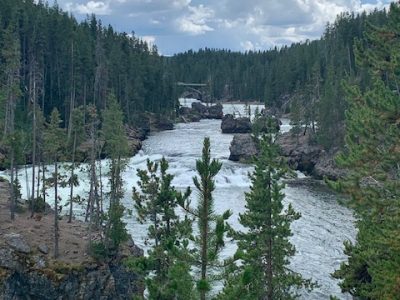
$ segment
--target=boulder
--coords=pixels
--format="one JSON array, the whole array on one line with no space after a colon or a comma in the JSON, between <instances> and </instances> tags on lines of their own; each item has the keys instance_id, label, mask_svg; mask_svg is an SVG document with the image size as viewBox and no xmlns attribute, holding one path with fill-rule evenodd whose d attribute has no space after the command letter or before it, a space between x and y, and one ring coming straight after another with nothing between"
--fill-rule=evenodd
<instances>
[{"instance_id":1,"label":"boulder","mask_svg":"<svg viewBox=\"0 0 400 300\"><path fill-rule=\"evenodd\" d=\"M222 118L221 127L222 133L250 133L252 129L252 126L249 118L244 117L238 118L233 118L235 117L231 114L227 114Z\"/></svg>"},{"instance_id":2,"label":"boulder","mask_svg":"<svg viewBox=\"0 0 400 300\"><path fill-rule=\"evenodd\" d=\"M222 104L218 103L218 104L208 107L208 118L211 119L222 119L223 115L223 108Z\"/></svg>"},{"instance_id":3,"label":"boulder","mask_svg":"<svg viewBox=\"0 0 400 300\"><path fill-rule=\"evenodd\" d=\"M25 240L21 234L11 233L9 234L5 234L4 236L5 242L15 250L22 253L29 254L31 251L31 249L29 245Z\"/></svg>"},{"instance_id":4,"label":"boulder","mask_svg":"<svg viewBox=\"0 0 400 300\"><path fill-rule=\"evenodd\" d=\"M182 122L186 123L191 122L199 122L201 119L201 117L200 113L196 110L192 108L186 107L180 107L179 112L179 121Z\"/></svg>"},{"instance_id":5,"label":"boulder","mask_svg":"<svg viewBox=\"0 0 400 300\"><path fill-rule=\"evenodd\" d=\"M207 107L201 103L199 102L193 102L192 105L191 104L193 110L201 115L205 115L207 111Z\"/></svg>"},{"instance_id":6,"label":"boulder","mask_svg":"<svg viewBox=\"0 0 400 300\"><path fill-rule=\"evenodd\" d=\"M231 143L230 148L230 153L229 160L235 161L246 162L251 161L252 157L258 154L258 148L256 143L251 135L252 134L235 134Z\"/></svg>"},{"instance_id":7,"label":"boulder","mask_svg":"<svg viewBox=\"0 0 400 300\"><path fill-rule=\"evenodd\" d=\"M219 103L215 105L210 106L206 106L203 104L199 102L193 102L192 105L192 109L194 113L199 115L203 118L210 119L222 119L223 115L223 108L222 104Z\"/></svg>"},{"instance_id":8,"label":"boulder","mask_svg":"<svg viewBox=\"0 0 400 300\"><path fill-rule=\"evenodd\" d=\"M45 244L39 244L38 247L37 247L40 252L44 254L48 254L49 253L49 249L47 245Z\"/></svg>"}]
</instances>

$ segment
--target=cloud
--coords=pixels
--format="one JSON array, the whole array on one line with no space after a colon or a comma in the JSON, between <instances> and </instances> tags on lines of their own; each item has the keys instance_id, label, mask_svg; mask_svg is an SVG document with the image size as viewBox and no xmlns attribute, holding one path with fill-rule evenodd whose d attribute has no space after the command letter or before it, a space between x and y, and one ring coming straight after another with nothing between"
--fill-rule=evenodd
<instances>
[{"instance_id":1,"label":"cloud","mask_svg":"<svg viewBox=\"0 0 400 300\"><path fill-rule=\"evenodd\" d=\"M209 31L213 31L215 29L206 24L214 17L214 11L211 9L202 5L196 6L198 7L192 6L188 6L189 14L188 14L177 20L178 27L180 31L192 34L197 35L203 34Z\"/></svg>"},{"instance_id":2,"label":"cloud","mask_svg":"<svg viewBox=\"0 0 400 300\"><path fill-rule=\"evenodd\" d=\"M83 15L89 14L104 15L108 15L112 12L110 8L109 2L97 1L90 1L84 4L76 4L69 2L65 4L66 10L80 14L85 14ZM125 0L116 0L119 1L119 2Z\"/></svg>"},{"instance_id":3,"label":"cloud","mask_svg":"<svg viewBox=\"0 0 400 300\"><path fill-rule=\"evenodd\" d=\"M139 38L146 42L150 47L154 45L155 45L156 37L154 36L139 36Z\"/></svg>"},{"instance_id":4,"label":"cloud","mask_svg":"<svg viewBox=\"0 0 400 300\"><path fill-rule=\"evenodd\" d=\"M158 47L163 53L170 54L187 50L207 47L212 48L227 48L240 51L266 49L306 40L319 38L328 22L333 22L338 14L348 11L359 12L385 8L389 5L390 0L245 0L108 0L57 0L60 6L76 15L78 19L84 18L86 14L94 13L100 16L104 24L110 23L116 30L129 32L134 31L140 36L151 36L155 38Z\"/></svg>"}]
</instances>

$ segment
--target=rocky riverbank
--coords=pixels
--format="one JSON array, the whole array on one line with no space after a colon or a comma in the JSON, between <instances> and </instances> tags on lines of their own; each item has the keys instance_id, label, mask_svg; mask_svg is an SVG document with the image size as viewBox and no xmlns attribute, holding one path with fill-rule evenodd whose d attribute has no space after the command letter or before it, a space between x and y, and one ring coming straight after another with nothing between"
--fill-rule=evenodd
<instances>
[{"instance_id":1,"label":"rocky riverbank","mask_svg":"<svg viewBox=\"0 0 400 300\"><path fill-rule=\"evenodd\" d=\"M292 169L300 171L317 179L327 178L331 180L336 180L345 177L347 173L347 171L338 167L334 159L337 152L326 152L323 147L317 144L313 136L308 133L304 134L296 135L291 132L288 132L278 135L276 141L279 145L281 149L281 155L287 159L289 165ZM258 150L257 143L250 134L235 134L231 143L229 160L235 161L246 162L250 160L252 156L258 154Z\"/></svg>"},{"instance_id":2,"label":"rocky riverbank","mask_svg":"<svg viewBox=\"0 0 400 300\"><path fill-rule=\"evenodd\" d=\"M308 132L305 134L300 134L298 135L294 134L290 131L279 135L276 142L278 143L281 149L281 153L288 161L289 166L294 169L300 171L317 179L327 178L331 180L336 180L345 177L347 171L338 167L334 159L338 151L326 152L323 147L317 144L314 136Z\"/></svg>"},{"instance_id":3,"label":"rocky riverbank","mask_svg":"<svg viewBox=\"0 0 400 300\"><path fill-rule=\"evenodd\" d=\"M179 112L178 122L185 122L183 123L192 122L197 122L203 119L223 119L223 106L219 103L211 106L207 106L199 102L193 102L190 107L180 107Z\"/></svg>"},{"instance_id":4,"label":"rocky riverbank","mask_svg":"<svg viewBox=\"0 0 400 300\"><path fill-rule=\"evenodd\" d=\"M8 182L0 182L0 289L0 299L9 300L42 299L46 300L71 299L130 299L143 294L143 280L136 274L125 267L124 262L125 258L142 256L144 252L131 241L123 245L118 253L104 261L97 261L89 255L89 233L87 223L76 220L69 224L64 217L59 221L60 233L60 255L57 260L53 259L53 225L54 215L51 210L31 218L26 206L22 203L18 203L18 211L13 222L9 218L9 187ZM92 237L96 238L96 233L92 233Z\"/></svg>"}]
</instances>

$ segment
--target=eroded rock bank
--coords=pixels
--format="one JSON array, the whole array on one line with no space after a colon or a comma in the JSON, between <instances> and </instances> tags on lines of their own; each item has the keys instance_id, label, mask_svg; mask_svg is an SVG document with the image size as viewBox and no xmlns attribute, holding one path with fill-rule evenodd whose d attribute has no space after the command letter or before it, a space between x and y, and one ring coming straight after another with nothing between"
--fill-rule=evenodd
<instances>
[{"instance_id":1,"label":"eroded rock bank","mask_svg":"<svg viewBox=\"0 0 400 300\"><path fill-rule=\"evenodd\" d=\"M296 135L291 132L289 132L278 135L276 141L279 145L281 149L281 155L287 159L289 165L292 169L300 171L317 179L327 178L333 180L345 177L347 173L346 170L339 168L335 162L334 158L337 152L338 151L329 152L325 151L322 146L317 144L314 137L308 133ZM235 134L231 143L230 150L230 155L229 159L233 161L247 162L250 161L252 156L258 154L258 144L250 134Z\"/></svg>"},{"instance_id":2,"label":"eroded rock bank","mask_svg":"<svg viewBox=\"0 0 400 300\"><path fill-rule=\"evenodd\" d=\"M60 232L60 255L57 260L53 259L53 230L54 214L50 210L45 213L35 214L35 218L30 218L30 213L22 203L18 203L18 211L14 221L10 221L8 197L9 193L8 182L0 182L0 249L0 299L9 300L41 299L45 300L74 299L131 299L136 296L143 295L144 286L143 279L126 267L124 262L126 258L143 256L143 251L135 245L132 240L122 245L118 252L101 260L96 260L88 254L90 236L95 240L99 238L96 232L89 233L87 223L76 220L68 224L66 218L59 220Z\"/></svg>"},{"instance_id":3,"label":"eroded rock bank","mask_svg":"<svg viewBox=\"0 0 400 300\"><path fill-rule=\"evenodd\" d=\"M347 171L338 167L334 159L337 151L328 152L324 150L322 146L318 145L316 142L315 136L307 132L304 134L295 134L291 131L288 132L281 134L277 137L277 142L281 149L282 156L286 157L291 168L303 172L308 175L310 175L317 179L327 178L332 180L336 180L345 176Z\"/></svg>"}]
</instances>

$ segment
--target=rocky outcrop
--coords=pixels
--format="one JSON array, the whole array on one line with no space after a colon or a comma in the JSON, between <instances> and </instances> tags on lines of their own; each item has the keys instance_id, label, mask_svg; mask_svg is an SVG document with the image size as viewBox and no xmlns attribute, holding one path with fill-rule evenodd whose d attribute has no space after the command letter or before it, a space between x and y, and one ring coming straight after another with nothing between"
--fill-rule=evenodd
<instances>
[{"instance_id":1,"label":"rocky outcrop","mask_svg":"<svg viewBox=\"0 0 400 300\"><path fill-rule=\"evenodd\" d=\"M8 300L37 299L49 300L70 299L130 299L143 294L143 282L136 274L126 268L123 261L127 256L135 256L144 255L140 249L126 245L124 250L110 261L102 263L93 261L75 265L62 262L52 261L46 258L46 256L31 249L30 253L26 253L25 248L4 245L0 247L0 299Z\"/></svg>"},{"instance_id":2,"label":"rocky outcrop","mask_svg":"<svg viewBox=\"0 0 400 300\"><path fill-rule=\"evenodd\" d=\"M334 161L335 151L331 153L326 152L323 147L317 144L313 135L310 135L308 132L305 134L296 135L291 132L287 132L278 136L277 141L281 149L282 156L286 157L289 165L292 168L313 176L318 179L321 179L325 177L332 180L336 180L343 177L347 174L346 170L339 168Z\"/></svg>"},{"instance_id":3,"label":"rocky outcrop","mask_svg":"<svg viewBox=\"0 0 400 300\"><path fill-rule=\"evenodd\" d=\"M253 157L254 156L258 154L258 148L256 143L251 135L252 134L235 134L231 143L230 148L230 153L229 160L235 161L246 162L250 161Z\"/></svg>"},{"instance_id":4,"label":"rocky outcrop","mask_svg":"<svg viewBox=\"0 0 400 300\"><path fill-rule=\"evenodd\" d=\"M222 117L221 127L222 133L250 133L252 129L252 125L249 118L244 117L236 118L231 114L228 114Z\"/></svg>"},{"instance_id":5,"label":"rocky outcrop","mask_svg":"<svg viewBox=\"0 0 400 300\"><path fill-rule=\"evenodd\" d=\"M295 135L291 132L280 134L277 138L277 142L281 149L281 154L287 158L290 167L297 170L304 172L308 174L312 174L314 167L318 161L319 158L322 151L322 147L312 142L310 134L302 135Z\"/></svg>"},{"instance_id":6,"label":"rocky outcrop","mask_svg":"<svg viewBox=\"0 0 400 300\"><path fill-rule=\"evenodd\" d=\"M215 105L210 106L206 106L203 104L199 102L193 102L192 105L192 110L196 113L194 114L198 114L202 117L200 118L211 119L222 119L223 115L223 108L222 104L219 103Z\"/></svg>"},{"instance_id":7,"label":"rocky outcrop","mask_svg":"<svg viewBox=\"0 0 400 300\"><path fill-rule=\"evenodd\" d=\"M205 118L212 119L222 119L223 115L223 108L222 104L218 103L219 104L213 105L208 107L207 114L206 112Z\"/></svg>"},{"instance_id":8,"label":"rocky outcrop","mask_svg":"<svg viewBox=\"0 0 400 300\"><path fill-rule=\"evenodd\" d=\"M255 126L260 133L268 133L271 131L271 127L273 132L278 132L280 129L280 125L282 125L282 124L281 120L273 116L265 115L261 115L253 121L253 125L251 126Z\"/></svg>"},{"instance_id":9,"label":"rocky outcrop","mask_svg":"<svg viewBox=\"0 0 400 300\"><path fill-rule=\"evenodd\" d=\"M203 119L222 119L223 115L223 108L222 104L218 104L210 106L207 106L199 102L193 102L191 108L187 107L180 107L179 112L179 116L178 121L186 123L189 122L197 122Z\"/></svg>"},{"instance_id":10,"label":"rocky outcrop","mask_svg":"<svg viewBox=\"0 0 400 300\"><path fill-rule=\"evenodd\" d=\"M172 130L174 129L174 125L173 120L166 116L160 115L153 115L151 118L150 125L151 131L157 131Z\"/></svg>"},{"instance_id":11,"label":"rocky outcrop","mask_svg":"<svg viewBox=\"0 0 400 300\"><path fill-rule=\"evenodd\" d=\"M22 236L23 235L15 233L11 233L9 234L5 234L4 237L6 244L7 244L16 251L19 252L23 253L28 254L31 252L31 248Z\"/></svg>"},{"instance_id":12,"label":"rocky outcrop","mask_svg":"<svg viewBox=\"0 0 400 300\"><path fill-rule=\"evenodd\" d=\"M181 122L187 123L190 122L198 122L200 121L202 117L201 117L200 113L199 113L193 109L188 107L180 107L179 112L179 117L178 121Z\"/></svg>"},{"instance_id":13,"label":"rocky outcrop","mask_svg":"<svg viewBox=\"0 0 400 300\"><path fill-rule=\"evenodd\" d=\"M312 174L315 178L320 179L327 178L331 180L337 180L341 178L345 178L348 174L348 170L343 169L338 167L334 159L334 156L335 158L337 152L335 151L331 154L324 151L323 151L320 156L314 167Z\"/></svg>"}]
</instances>

